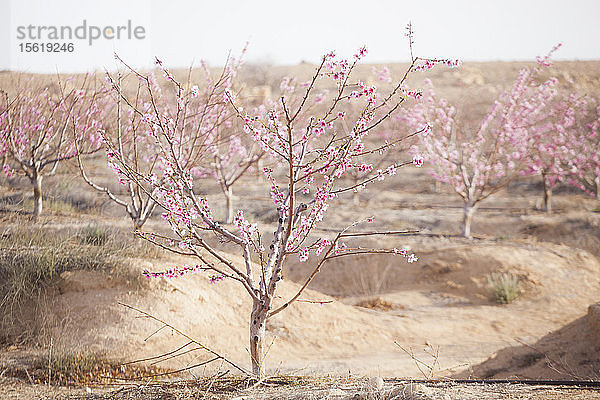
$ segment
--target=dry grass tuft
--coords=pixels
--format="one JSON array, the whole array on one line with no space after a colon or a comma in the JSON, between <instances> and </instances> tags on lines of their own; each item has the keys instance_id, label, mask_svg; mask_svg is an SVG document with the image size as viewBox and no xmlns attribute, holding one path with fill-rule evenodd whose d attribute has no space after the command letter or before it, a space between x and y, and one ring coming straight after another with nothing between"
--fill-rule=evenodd
<instances>
[{"instance_id":1,"label":"dry grass tuft","mask_svg":"<svg viewBox=\"0 0 600 400\"><path fill-rule=\"evenodd\" d=\"M380 297L371 298L359 301L355 305L359 307L377 310L384 311L388 311L396 309L401 309L404 307L401 305L394 304L387 300L383 299Z\"/></svg>"},{"instance_id":2,"label":"dry grass tuft","mask_svg":"<svg viewBox=\"0 0 600 400\"><path fill-rule=\"evenodd\" d=\"M61 275L64 271L81 270L103 271L134 289L144 288L145 282L139 271L134 269L128 259L142 254L146 257L156 255L157 250L149 248L150 244L102 226L90 226L78 231L57 231L18 220L0 230L0 343L18 343L27 341L39 333L44 314L43 310L49 303L49 297Z\"/></svg>"},{"instance_id":3,"label":"dry grass tuft","mask_svg":"<svg viewBox=\"0 0 600 400\"><path fill-rule=\"evenodd\" d=\"M145 376L149 376L168 373L170 370L150 365L123 364L116 360L108 359L104 354L64 349L60 350L52 349L47 352L39 354L9 365L3 366L5 376L18 378L36 384L49 384L65 386L82 385L115 384L113 383L133 380L140 381ZM175 374L169 376L179 376Z\"/></svg>"},{"instance_id":4,"label":"dry grass tuft","mask_svg":"<svg viewBox=\"0 0 600 400\"><path fill-rule=\"evenodd\" d=\"M493 295L496 301L500 304L508 304L514 301L520 295L521 285L518 276L508 273L493 273L488 276L488 282L492 289Z\"/></svg>"}]
</instances>

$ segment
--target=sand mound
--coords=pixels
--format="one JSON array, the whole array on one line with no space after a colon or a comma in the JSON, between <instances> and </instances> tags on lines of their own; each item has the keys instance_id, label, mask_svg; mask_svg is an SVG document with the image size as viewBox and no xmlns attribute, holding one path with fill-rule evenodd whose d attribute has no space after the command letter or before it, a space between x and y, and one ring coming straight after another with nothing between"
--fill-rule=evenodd
<instances>
[{"instance_id":1,"label":"sand mound","mask_svg":"<svg viewBox=\"0 0 600 400\"><path fill-rule=\"evenodd\" d=\"M584 273L598 270L598 259L584 251L574 250L565 246L513 242L504 244L500 243L484 243L477 246L467 245L460 245L439 249L421 249L415 250L421 259L418 263L408 264L401 258L387 255L365 256L357 258L341 258L327 264L313 282L311 288L338 298L365 296L373 296L411 290L428 291L448 296L472 304L493 304L494 300L488 283L488 276L494 272L505 272L518 276L524 291L525 298L549 296L553 291L568 293L567 289L572 289L572 293L577 293L578 285L565 278L573 270L579 270ZM287 277L300 283L310 271L310 266L296 262L288 268Z\"/></svg>"},{"instance_id":2,"label":"sand mound","mask_svg":"<svg viewBox=\"0 0 600 400\"><path fill-rule=\"evenodd\" d=\"M62 289L54 305L56 314L61 312L63 324L54 328L54 334L75 347L98 351L106 351L130 359L152 356L174 349L188 341L166 328L152 335L162 324L146 319L116 302L121 302L141 309L175 326L209 347L237 362L247 363L248 320L251 304L242 288L235 282L210 283L207 275L199 274L171 280L157 279L148 282L148 287L139 292L133 292L109 277L96 274L91 275L84 271L75 271L64 275L58 285ZM325 295L309 290L301 298L305 300L323 301L327 304L299 302L268 322L269 344L273 342L273 351L280 350L276 360L302 360L307 356L307 349L328 356L351 354L354 350L371 348L372 335L356 336L356 326L369 326L381 332L383 325L358 309L338 302ZM299 286L293 283L283 281L280 286L278 302L282 302L295 294ZM195 358L191 356L168 362L162 366L181 367L181 363L190 361ZM377 336L393 344L393 332ZM174 264L165 263L151 267L158 270Z\"/></svg>"},{"instance_id":3,"label":"sand mound","mask_svg":"<svg viewBox=\"0 0 600 400\"><path fill-rule=\"evenodd\" d=\"M586 218L567 218L569 217L558 218L554 221L535 221L521 229L521 234L534 237L540 241L562 244L572 247L586 250L595 255L600 257L600 215L589 214Z\"/></svg>"},{"instance_id":4,"label":"sand mound","mask_svg":"<svg viewBox=\"0 0 600 400\"><path fill-rule=\"evenodd\" d=\"M470 373L476 377L487 378L516 378L535 379L541 377L548 379L563 379L567 380L578 379L591 379L596 380L600 378L600 328L598 317L597 308L600 308L600 302L590 307L588 314L575 320L567 325L548 334L533 344L528 343L503 349L486 361L474 367Z\"/></svg>"}]
</instances>

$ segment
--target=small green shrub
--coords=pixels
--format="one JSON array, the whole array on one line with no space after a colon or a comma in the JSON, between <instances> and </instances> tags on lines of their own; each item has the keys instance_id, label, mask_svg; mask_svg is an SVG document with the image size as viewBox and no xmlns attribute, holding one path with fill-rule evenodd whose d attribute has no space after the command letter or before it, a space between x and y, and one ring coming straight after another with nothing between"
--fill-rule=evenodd
<instances>
[{"instance_id":1,"label":"small green shrub","mask_svg":"<svg viewBox=\"0 0 600 400\"><path fill-rule=\"evenodd\" d=\"M508 304L515 300L519 296L521 287L518 276L508 273L491 273L488 277L488 282L492 289L493 295L496 301L500 304Z\"/></svg>"}]
</instances>

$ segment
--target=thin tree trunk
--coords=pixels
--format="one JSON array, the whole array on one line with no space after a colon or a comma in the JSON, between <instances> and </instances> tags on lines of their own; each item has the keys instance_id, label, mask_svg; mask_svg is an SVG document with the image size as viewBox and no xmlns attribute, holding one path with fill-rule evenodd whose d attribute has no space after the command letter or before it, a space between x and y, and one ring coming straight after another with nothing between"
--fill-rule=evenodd
<instances>
[{"instance_id":1,"label":"thin tree trunk","mask_svg":"<svg viewBox=\"0 0 600 400\"><path fill-rule=\"evenodd\" d=\"M33 186L33 194L34 200L33 198L34 203L33 208L33 218L36 219L41 215L42 211L42 175L35 173L32 180Z\"/></svg>"},{"instance_id":2,"label":"thin tree trunk","mask_svg":"<svg viewBox=\"0 0 600 400\"><path fill-rule=\"evenodd\" d=\"M233 205L232 203L233 199L233 195L232 186L228 186L226 192L224 192L226 199L226 210L225 223L229 223L228 224L233 222Z\"/></svg>"},{"instance_id":3,"label":"thin tree trunk","mask_svg":"<svg viewBox=\"0 0 600 400\"><path fill-rule=\"evenodd\" d=\"M599 199L600 199L600 176L596 176L594 182L595 180L596 190L596 198Z\"/></svg>"},{"instance_id":4,"label":"thin tree trunk","mask_svg":"<svg viewBox=\"0 0 600 400\"><path fill-rule=\"evenodd\" d=\"M434 179L434 193L441 193L442 187L441 182L436 179L435 181Z\"/></svg>"},{"instance_id":5,"label":"thin tree trunk","mask_svg":"<svg viewBox=\"0 0 600 400\"><path fill-rule=\"evenodd\" d=\"M542 173L543 186L544 192L544 198L543 196L544 204L544 210L547 214L552 212L552 188L548 181L546 174Z\"/></svg>"},{"instance_id":6,"label":"thin tree trunk","mask_svg":"<svg viewBox=\"0 0 600 400\"><path fill-rule=\"evenodd\" d=\"M7 152L5 152L2 157L2 161L0 161L0 168L3 168L6 164L7 166ZM5 178L2 180L6 182L8 178L5 174L1 173L0 176L2 176Z\"/></svg>"},{"instance_id":7,"label":"thin tree trunk","mask_svg":"<svg viewBox=\"0 0 600 400\"><path fill-rule=\"evenodd\" d=\"M462 232L462 236L466 238L471 238L471 227L472 219L473 215L476 210L477 206L469 203L465 203L464 206L463 211Z\"/></svg>"},{"instance_id":8,"label":"thin tree trunk","mask_svg":"<svg viewBox=\"0 0 600 400\"><path fill-rule=\"evenodd\" d=\"M360 188L356 187L353 192L353 203L354 205L358 205L360 204L360 200L359 189ZM353 185L357 185L359 181L358 177L355 177L353 180Z\"/></svg>"},{"instance_id":9,"label":"thin tree trunk","mask_svg":"<svg viewBox=\"0 0 600 400\"><path fill-rule=\"evenodd\" d=\"M263 366L264 359L263 346L266 330L266 322L268 310L263 306L258 301L254 300L250 324L250 349L252 368L253 374L258 377L262 377L264 373Z\"/></svg>"},{"instance_id":10,"label":"thin tree trunk","mask_svg":"<svg viewBox=\"0 0 600 400\"><path fill-rule=\"evenodd\" d=\"M261 158L257 161L256 165L257 173L256 177L256 181L259 183L263 183L263 158Z\"/></svg>"}]
</instances>

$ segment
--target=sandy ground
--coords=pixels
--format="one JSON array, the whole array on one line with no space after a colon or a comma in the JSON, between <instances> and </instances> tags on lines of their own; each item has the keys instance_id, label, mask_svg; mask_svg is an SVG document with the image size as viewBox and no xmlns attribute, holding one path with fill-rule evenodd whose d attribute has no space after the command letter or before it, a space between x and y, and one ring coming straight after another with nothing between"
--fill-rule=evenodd
<instances>
[{"instance_id":1,"label":"sandy ground","mask_svg":"<svg viewBox=\"0 0 600 400\"><path fill-rule=\"evenodd\" d=\"M376 216L374 230L393 222L393 229L420 228L421 234L371 243L390 247L409 246L421 259L412 265L402 259L385 255L341 260L326 266L301 299L325 303L297 303L268 322L267 371L271 374L406 377L420 377L431 374L423 364L434 367L433 377L597 379L600 372L598 330L588 321L587 308L600 299L600 263L598 259L598 214L591 211L598 203L581 195L565 193L555 195L556 212L551 216L535 210L536 192L517 185L489 200L475 216L473 228L476 238L469 240L456 237L461 212L453 196L433 193L425 184L410 191L395 190L392 184L374 198L361 197L361 207L340 207L327 226L334 227L364 216L365 209ZM104 354L115 359L129 361L165 353L186 344L187 339L119 303L129 304L165 321L239 365L248 368L247 328L250 305L243 289L233 282L210 283L206 274L197 274L182 279L146 281L145 287L136 291L117 279L99 272L73 271L62 275L45 317L54 322L45 341L52 337L55 346ZM513 303L499 306L492 298L486 277L492 272L507 272L518 275L523 285L523 294ZM291 297L313 268L290 258L279 292L280 302ZM176 265L193 264L193 260L169 257L161 259L132 259L133 268L160 270ZM196 350L158 365L167 368L184 368L209 358L205 351ZM48 216L47 227L61 229L90 223L68 215ZM237 372L233 368L215 363L183 375L188 378L211 375L215 370ZM127 221L96 214L92 219L103 224L126 225ZM3 360L19 360L24 349L3 352ZM407 170L409 179L418 179L423 172ZM258 202L250 211L260 215L264 207ZM421 368L400 346L422 361ZM15 384L4 383L6 397ZM314 235L331 235L329 229ZM216 202L217 193L208 196ZM229 258L239 261L233 253Z\"/></svg>"}]
</instances>

